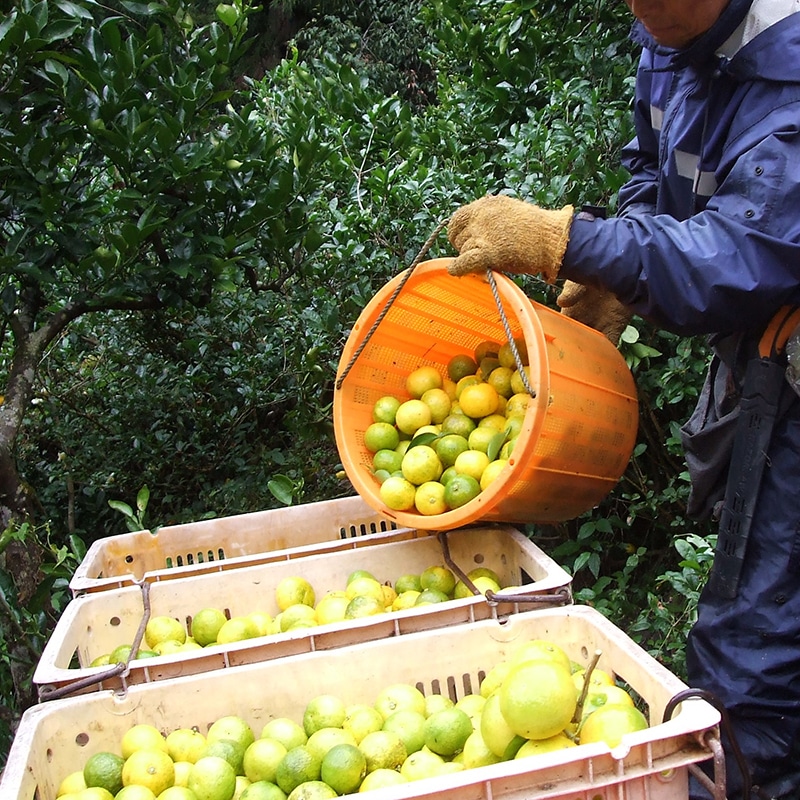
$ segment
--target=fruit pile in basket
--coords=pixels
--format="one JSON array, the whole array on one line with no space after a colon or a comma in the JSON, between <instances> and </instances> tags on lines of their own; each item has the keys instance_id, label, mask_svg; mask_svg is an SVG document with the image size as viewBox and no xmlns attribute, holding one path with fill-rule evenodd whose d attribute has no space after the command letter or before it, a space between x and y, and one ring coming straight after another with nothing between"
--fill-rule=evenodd
<instances>
[{"instance_id":1,"label":"fruit pile in basket","mask_svg":"<svg viewBox=\"0 0 800 800\"><path fill-rule=\"evenodd\" d=\"M372 455L373 474L380 485L379 496L387 507L396 511L416 511L424 515L435 515L459 508L474 499L502 474L507 467L531 397L517 363L527 372L527 354L524 339L518 337L513 344L484 341L470 354L453 355L444 371L428 365L416 368L406 378L407 399L385 394L373 404L373 423L364 431L364 445Z\"/></svg>"},{"instance_id":2,"label":"fruit pile in basket","mask_svg":"<svg viewBox=\"0 0 800 800\"><path fill-rule=\"evenodd\" d=\"M438 694L425 695L411 683L388 683L372 698L349 705L336 694L318 694L292 716L279 716L263 723L257 731L243 718L233 714L216 719L205 732L186 727L164 732L145 722L131 726L119 741L108 741L107 750L90 756L81 769L62 777L58 795L63 800L284 800L320 800L395 785L598 742L616 746L624 734L646 728L648 723L628 692L608 673L592 668L585 682L586 669L570 661L562 649L550 640L526 640L508 659L493 664L477 692L454 699Z\"/></svg>"},{"instance_id":3,"label":"fruit pile in basket","mask_svg":"<svg viewBox=\"0 0 800 800\"><path fill-rule=\"evenodd\" d=\"M320 596L309 581L301 576L290 576L280 580L275 588L276 615L260 609L232 616L227 615L223 609L212 607L186 610L190 623L188 627L176 618L162 614L151 616L144 631L144 646L137 650L135 660L180 653L335 623L409 609L473 596L473 591L446 566L434 563L418 574L403 574L394 581L381 582L368 570L358 569L351 572L343 588L329 591ZM498 573L487 567L478 567L468 572L467 576L479 592L499 592L503 587ZM95 657L89 665L95 667L128 662L132 643L122 643L109 652Z\"/></svg>"}]
</instances>

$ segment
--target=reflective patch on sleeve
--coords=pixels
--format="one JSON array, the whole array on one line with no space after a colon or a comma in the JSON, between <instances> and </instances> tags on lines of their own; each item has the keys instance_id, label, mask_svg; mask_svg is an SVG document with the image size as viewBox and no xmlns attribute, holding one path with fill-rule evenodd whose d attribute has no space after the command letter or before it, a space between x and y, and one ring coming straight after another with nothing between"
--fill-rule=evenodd
<instances>
[{"instance_id":1,"label":"reflective patch on sleeve","mask_svg":"<svg viewBox=\"0 0 800 800\"><path fill-rule=\"evenodd\" d=\"M663 110L651 104L650 109L650 116L652 128L657 131L662 130L663 118Z\"/></svg>"}]
</instances>

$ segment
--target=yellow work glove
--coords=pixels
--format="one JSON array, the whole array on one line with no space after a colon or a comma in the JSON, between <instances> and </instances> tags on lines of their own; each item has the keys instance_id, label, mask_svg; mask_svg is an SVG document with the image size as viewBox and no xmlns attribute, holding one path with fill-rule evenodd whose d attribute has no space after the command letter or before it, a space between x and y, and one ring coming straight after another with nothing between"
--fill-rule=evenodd
<instances>
[{"instance_id":1,"label":"yellow work glove","mask_svg":"<svg viewBox=\"0 0 800 800\"><path fill-rule=\"evenodd\" d=\"M473 272L484 272L488 269L513 273L540 274L550 283L555 282L567 246L574 210L572 206L566 206L558 210L546 210L527 202L505 196L486 196L458 209L448 224L448 239L460 254L448 267L449 274L458 276Z\"/></svg>"},{"instance_id":2,"label":"yellow work glove","mask_svg":"<svg viewBox=\"0 0 800 800\"><path fill-rule=\"evenodd\" d=\"M619 301L613 293L602 289L586 286L570 281L566 281L556 301L564 315L583 323L602 333L616 346L622 333L633 315L631 311Z\"/></svg>"}]
</instances>

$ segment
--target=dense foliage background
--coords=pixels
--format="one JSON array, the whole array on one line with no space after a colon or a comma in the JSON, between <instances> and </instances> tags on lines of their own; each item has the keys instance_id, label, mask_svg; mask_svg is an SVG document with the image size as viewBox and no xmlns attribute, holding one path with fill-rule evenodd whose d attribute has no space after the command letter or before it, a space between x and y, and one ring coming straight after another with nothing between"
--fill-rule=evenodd
<instances>
[{"instance_id":1,"label":"dense foliage background","mask_svg":"<svg viewBox=\"0 0 800 800\"><path fill-rule=\"evenodd\" d=\"M340 472L331 421L332 381L348 329L376 290L410 263L435 226L458 206L488 192L508 192L553 208L568 202L613 205L625 175L618 165L619 148L631 135L630 109L635 55L626 37L630 22L625 4L604 0L567 5L551 0L415 0L403 3L348 0L276 4L252 14L241 3L209 4L16 0L0 27L0 235L0 373L9 378L0 412L10 411L12 376L23 338L14 321L24 298L37 297L35 331L70 301L86 307L58 329L35 360L36 375L10 449L30 513L4 520L0 548L0 681L0 753L4 753L21 710L35 700L29 679L45 638L68 600L67 581L92 540L125 531L353 494ZM679 674L683 672L683 642L710 559L713 535L683 517L688 484L676 430L693 405L707 360L703 342L678 339L635 320L620 345L638 381L641 415L639 442L623 481L600 507L567 525L528 528L528 534L573 573L577 601L596 605ZM552 305L555 290L532 281L523 284L530 295ZM21 585L14 565L23 551L36 579ZM443 235L430 255L451 254Z\"/></svg>"}]
</instances>

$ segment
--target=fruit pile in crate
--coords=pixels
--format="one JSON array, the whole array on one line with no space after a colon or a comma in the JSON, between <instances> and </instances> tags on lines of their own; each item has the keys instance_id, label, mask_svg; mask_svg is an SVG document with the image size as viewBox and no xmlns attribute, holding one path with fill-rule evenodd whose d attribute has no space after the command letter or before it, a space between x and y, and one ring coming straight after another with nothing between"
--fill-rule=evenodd
<instances>
[{"instance_id":1,"label":"fruit pile in crate","mask_svg":"<svg viewBox=\"0 0 800 800\"><path fill-rule=\"evenodd\" d=\"M231 800L331 798L357 792L380 798L554 798L572 800L577 797L680 800L688 795L688 766L710 757L702 738L714 732L720 715L702 699L684 700L668 720L662 721L665 709L683 684L592 608L571 606L431 631L128 688L126 693L100 692L39 705L25 713L0 783L0 794L9 800Z\"/></svg>"},{"instance_id":2,"label":"fruit pile in crate","mask_svg":"<svg viewBox=\"0 0 800 800\"><path fill-rule=\"evenodd\" d=\"M307 652L493 617L502 617L539 607L571 602L570 576L523 534L510 526L480 525L443 533L403 529L359 537L351 541L283 551L283 557L263 563L247 563L236 569L179 576L78 596L68 604L44 648L33 677L41 698L51 700L70 692L114 688Z\"/></svg>"}]
</instances>

